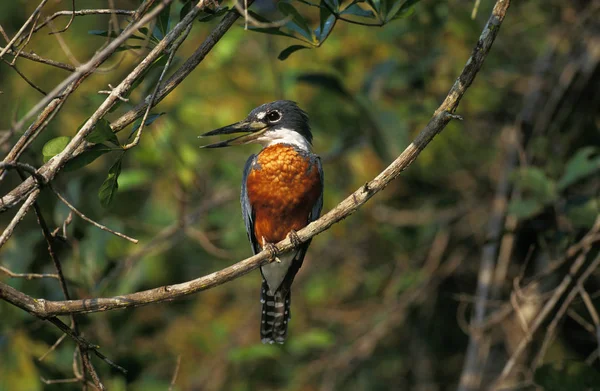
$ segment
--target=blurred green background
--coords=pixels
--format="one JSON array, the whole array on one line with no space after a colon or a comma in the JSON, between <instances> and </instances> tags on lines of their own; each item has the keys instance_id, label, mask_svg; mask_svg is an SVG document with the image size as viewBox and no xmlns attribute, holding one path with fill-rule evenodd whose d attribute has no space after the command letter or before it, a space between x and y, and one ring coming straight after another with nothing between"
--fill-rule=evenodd
<instances>
[{"instance_id":1,"label":"blurred green background","mask_svg":"<svg viewBox=\"0 0 600 391\"><path fill-rule=\"evenodd\" d=\"M533 243L554 257L589 229L599 211L598 149L600 141L598 54L588 42L597 42L598 1L514 2L480 73L457 110L465 121L453 121L401 176L356 213L314 239L293 288L293 318L285 346L260 345L260 277L257 271L221 286L181 300L132 309L79 316L85 336L114 361L130 371L126 377L93 358L104 384L111 390L167 390L180 355L180 365L175 390L448 390L456 388L468 340L468 322L492 200L511 143L508 130L530 109L527 149L520 151L521 170L510 176L521 196L510 205L518 242L501 293L505 296L526 262L526 253ZM109 152L85 168L60 174L53 184L87 216L141 241L137 246L100 230L74 216L59 252L73 297L84 298L111 296L189 280L220 269L251 255L239 206L239 187L245 159L258 148L254 145L222 150L201 150L197 135L244 118L253 107L277 99L294 99L309 114L314 135L314 151L323 157L325 176L324 213L377 174L400 153L431 116L462 69L489 15L494 2L482 1L473 19L473 1L422 0L398 19L378 28L339 22L321 47L295 52L284 61L276 59L282 50L299 42L287 37L248 31L239 20L199 67L151 113L166 113L145 129L140 145L123 156L118 192L108 209L101 206L96 193L120 152ZM44 385L39 379L71 378L74 343L68 339L41 361L37 359L61 336L57 329L8 304L0 302L0 391L81 389L79 384ZM71 136L106 97L98 92L121 82L147 48L119 52L78 88L59 114L20 160L40 167L44 143L57 136ZM87 31L107 29L108 16L81 16L61 35L48 35L48 28L34 35L27 49L45 57L76 65L89 59L106 40ZM35 215L30 212L0 252L0 264L16 272L54 272ZM0 64L0 129L7 129L42 97L6 64ZM548 356L548 361L583 360L595 347L594 336L568 321ZM1 1L0 23L9 36L15 33L38 4L32 1ZM65 78L68 72L19 58L17 67L46 92ZM0 274L2 280L34 297L59 300L63 297L56 281L12 279ZM172 71L184 61L218 23L219 18L197 23L179 50ZM70 211L49 191L43 192L39 203L51 229L62 226ZM113 120L149 94L161 69L157 66L107 120ZM566 188L559 187L571 163L582 172L574 157L593 167ZM299 2L292 2L313 29L319 26L319 9ZM257 1L252 10L272 20L283 18L269 1ZM70 1L49 1L42 14L70 8ZM3 195L21 181L13 172L0 185ZM107 1L76 1L76 9L108 7ZM115 1L115 8L136 9L137 1ZM16 209L0 215L0 227L6 227ZM178 22L182 1L171 8L172 23ZM539 92L532 109L526 108L531 91ZM17 134L0 147L4 155L17 138ZM67 16L54 20L54 30L66 25ZM507 352L502 349L491 359L505 362ZM118 134L122 144L131 131L131 126ZM563 72L569 66L576 67L571 80ZM501 344L508 328L496 335ZM349 15L352 20L373 21Z\"/></svg>"}]
</instances>

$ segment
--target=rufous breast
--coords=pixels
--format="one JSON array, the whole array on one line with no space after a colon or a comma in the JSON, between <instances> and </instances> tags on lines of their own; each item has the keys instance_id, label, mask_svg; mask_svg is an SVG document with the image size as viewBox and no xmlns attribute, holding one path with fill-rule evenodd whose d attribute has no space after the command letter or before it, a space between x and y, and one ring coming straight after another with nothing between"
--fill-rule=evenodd
<instances>
[{"instance_id":1,"label":"rufous breast","mask_svg":"<svg viewBox=\"0 0 600 391\"><path fill-rule=\"evenodd\" d=\"M265 240L270 243L275 243L284 239L291 230L299 230L308 224L310 214L322 191L321 177L318 168L318 157L308 152L300 151L291 145L281 144L276 144L265 148L259 153L248 175L246 184L249 201L254 212L254 233L261 246Z\"/></svg>"}]
</instances>

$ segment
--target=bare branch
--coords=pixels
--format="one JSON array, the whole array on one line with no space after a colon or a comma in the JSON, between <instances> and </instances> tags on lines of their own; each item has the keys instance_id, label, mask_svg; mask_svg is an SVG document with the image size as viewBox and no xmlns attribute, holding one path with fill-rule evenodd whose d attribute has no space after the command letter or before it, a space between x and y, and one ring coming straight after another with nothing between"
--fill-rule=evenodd
<instances>
[{"instance_id":1,"label":"bare branch","mask_svg":"<svg viewBox=\"0 0 600 391\"><path fill-rule=\"evenodd\" d=\"M0 271L9 277L14 278L23 278L27 280L37 279L42 278L53 278L58 279L58 275L56 274L50 274L28 273L16 273L2 266L0 266Z\"/></svg>"},{"instance_id":2,"label":"bare branch","mask_svg":"<svg viewBox=\"0 0 600 391\"><path fill-rule=\"evenodd\" d=\"M61 69L73 72L77 69L73 65L63 63L53 60L42 57L32 52L19 52L18 55L23 58L48 65ZM11 55L16 56L17 52L14 51L5 47L0 46L0 50L4 50L7 49L6 52Z\"/></svg>"},{"instance_id":3,"label":"bare branch","mask_svg":"<svg viewBox=\"0 0 600 391\"><path fill-rule=\"evenodd\" d=\"M176 382L180 366L181 360L181 355L178 355L175 368L173 374L171 382L168 390L171 391L173 390Z\"/></svg>"},{"instance_id":4,"label":"bare branch","mask_svg":"<svg viewBox=\"0 0 600 391\"><path fill-rule=\"evenodd\" d=\"M99 228L100 229L127 240L136 244L140 241L130 237L126 235L113 230L89 218L76 208L60 193L51 185L50 188L64 204L76 214L84 220Z\"/></svg>"},{"instance_id":5,"label":"bare branch","mask_svg":"<svg viewBox=\"0 0 600 391\"><path fill-rule=\"evenodd\" d=\"M197 5L159 42L145 58L112 92L79 130L62 152L57 155L38 171L50 182L66 162L72 158L74 153L82 144L95 125L110 109L117 101L119 96L123 96L130 90L132 85L161 54L193 21L201 9ZM140 27L156 17L172 0L164 0L137 22L129 26L103 50L99 52L89 61L81 66L43 99L22 118L20 122L23 122L62 92L63 88L73 89L75 83L81 82L81 78L88 74L95 69L119 47L122 43ZM0 200L0 212L5 211L31 192L36 185L30 181L26 181Z\"/></svg>"},{"instance_id":6,"label":"bare branch","mask_svg":"<svg viewBox=\"0 0 600 391\"><path fill-rule=\"evenodd\" d=\"M383 189L414 161L419 154L440 131L453 119L461 118L450 113L457 109L460 100L480 69L495 39L510 3L508 0L498 0L490 18L483 31L466 65L442 105L438 108L428 124L398 158L374 179L364 185L340 203L332 210L296 233L300 242L305 242L352 214L376 194ZM115 297L60 301L49 301L41 299L34 299L5 284L0 283L0 297L21 308L41 318L63 314L84 313L104 311L132 307L171 300L205 290L239 277L268 262L272 255L267 251L263 251L255 255L217 272L186 282ZM293 248L291 240L287 238L276 245L279 252L286 252Z\"/></svg>"},{"instance_id":7,"label":"bare branch","mask_svg":"<svg viewBox=\"0 0 600 391\"><path fill-rule=\"evenodd\" d=\"M170 53L161 73L154 89L148 101L148 105L137 131L137 133L133 141L128 144L123 146L123 149L126 150L130 149L138 145L148 116L151 109L153 107L155 98L157 93L166 73L169 68L174 57L179 47L187 37L191 29L192 25L190 23L186 28L182 35L175 41L170 49L169 48Z\"/></svg>"},{"instance_id":8,"label":"bare branch","mask_svg":"<svg viewBox=\"0 0 600 391\"><path fill-rule=\"evenodd\" d=\"M26 21L15 35L1 51L0 49L0 58L2 58L6 53L21 36L31 22L38 17L38 15L42 7L46 4L48 0L42 0L38 6Z\"/></svg>"}]
</instances>

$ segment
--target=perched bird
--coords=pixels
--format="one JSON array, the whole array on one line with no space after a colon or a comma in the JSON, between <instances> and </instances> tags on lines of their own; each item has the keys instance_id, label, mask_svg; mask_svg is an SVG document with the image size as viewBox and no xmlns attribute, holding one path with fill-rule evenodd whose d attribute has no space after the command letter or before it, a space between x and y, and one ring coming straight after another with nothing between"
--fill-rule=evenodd
<instances>
[{"instance_id":1,"label":"perched bird","mask_svg":"<svg viewBox=\"0 0 600 391\"><path fill-rule=\"evenodd\" d=\"M257 107L242 121L205 133L200 137L236 133L247 133L235 138L205 146L205 148L215 148L254 143L262 145L262 149L258 154L249 156L244 169L241 191L241 206L248 236L254 255L266 248L274 253L275 261L261 267L262 281L261 300L262 304L261 339L263 343L283 343L286 337L288 323L290 319L290 289L294 278L302 264L310 241L300 244L296 232L318 218L323 204L323 173L320 158L311 151L312 136L307 114L292 101L279 100ZM273 245L288 236L296 246L291 252L278 255Z\"/></svg>"}]
</instances>

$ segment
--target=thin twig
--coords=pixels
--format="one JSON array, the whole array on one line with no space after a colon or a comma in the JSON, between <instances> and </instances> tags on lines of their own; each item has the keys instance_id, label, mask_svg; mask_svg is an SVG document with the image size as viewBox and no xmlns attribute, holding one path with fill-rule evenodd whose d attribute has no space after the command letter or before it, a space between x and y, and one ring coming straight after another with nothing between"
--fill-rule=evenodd
<instances>
[{"instance_id":1,"label":"thin twig","mask_svg":"<svg viewBox=\"0 0 600 391\"><path fill-rule=\"evenodd\" d=\"M154 103L156 105L186 78L203 60L216 44L233 25L239 17L239 13L227 13L217 27L211 32L197 49L163 85L156 96ZM63 97L57 99L42 112L32 126L28 129L5 159L5 161L15 160L44 127L44 119L51 115L64 101L64 97L77 87L73 85L67 94L66 90ZM27 182L14 189L8 194L0 198L0 213L12 207L29 195L35 184L31 182ZM110 125L114 132L120 131L144 114L148 105L145 100L124 114ZM191 24L199 10L194 7L181 23ZM50 172L53 177L57 169L52 166L52 162L48 162L39 170L44 173ZM13 132L22 128L27 115L11 127ZM134 20L152 3L147 2L142 4L134 16ZM68 154L67 160L73 159L77 154ZM117 92L115 96L121 96L122 92ZM83 80L78 78L78 84ZM0 169L0 179L3 173ZM136 24L133 29L138 29ZM153 60L146 64L150 65ZM254 1L250 0L249 5ZM54 104L54 108L49 107Z\"/></svg>"},{"instance_id":2,"label":"thin twig","mask_svg":"<svg viewBox=\"0 0 600 391\"><path fill-rule=\"evenodd\" d=\"M63 203L71 210L81 218L86 221L100 229L127 240L136 244L140 241L130 237L126 235L111 229L91 219L85 215L74 206L59 192L52 186L49 187Z\"/></svg>"},{"instance_id":3,"label":"thin twig","mask_svg":"<svg viewBox=\"0 0 600 391\"><path fill-rule=\"evenodd\" d=\"M66 337L67 336L66 334L62 334L52 346L43 354L38 358L38 361L42 361L52 352L59 346Z\"/></svg>"},{"instance_id":4,"label":"thin twig","mask_svg":"<svg viewBox=\"0 0 600 391\"><path fill-rule=\"evenodd\" d=\"M195 7L166 35L164 39L159 42L139 65L123 80L84 124L63 150L40 169L40 173L49 181L53 179L59 170L72 158L74 153L80 146L96 124L112 107L116 102L119 96L123 96L131 89L133 84L144 72L161 54L193 21L196 15L200 12L200 8ZM80 82L83 77L95 69L117 49L122 43L140 27L152 20L173 0L164 0L136 22L130 25L103 50L99 52L89 61L68 77L26 114L19 122L22 122L36 113L59 94L63 89ZM0 205L0 212L4 211L20 199L22 199L24 194L15 197L10 194L1 198ZM36 186L30 181L26 181L11 192L19 193L29 186ZM32 188L24 191L28 195Z\"/></svg>"},{"instance_id":5,"label":"thin twig","mask_svg":"<svg viewBox=\"0 0 600 391\"><path fill-rule=\"evenodd\" d=\"M182 35L175 41L169 50L170 52L167 60L164 66L154 89L148 101L148 105L134 139L131 143L123 146L123 149L126 150L133 148L139 144L144 127L151 108L153 105L160 86L173 59L175 54L179 47L187 37L191 30L192 24L189 24L186 28Z\"/></svg>"},{"instance_id":6,"label":"thin twig","mask_svg":"<svg viewBox=\"0 0 600 391\"><path fill-rule=\"evenodd\" d=\"M0 249L6 243L12 234L15 228L25 216L29 209L33 204L36 200L40 192L39 188L31 192L17 213L13 218L9 224L4 230L0 236Z\"/></svg>"},{"instance_id":7,"label":"thin twig","mask_svg":"<svg viewBox=\"0 0 600 391\"><path fill-rule=\"evenodd\" d=\"M27 28L30 23L36 18L41 9L46 3L49 0L42 0L30 16L15 35L11 40L0 52L0 58L2 58L6 53L20 37Z\"/></svg>"},{"instance_id":8,"label":"thin twig","mask_svg":"<svg viewBox=\"0 0 600 391\"><path fill-rule=\"evenodd\" d=\"M7 268L2 266L0 266L0 271L9 277L14 278L23 278L27 280L37 279L42 278L53 278L58 279L58 275L57 274L53 274L47 273L49 274L29 273L17 273L13 272Z\"/></svg>"},{"instance_id":9,"label":"thin twig","mask_svg":"<svg viewBox=\"0 0 600 391\"><path fill-rule=\"evenodd\" d=\"M19 57L44 64L49 65L54 67L72 72L76 71L75 67L69 64L64 63L42 57L32 52L19 52ZM18 54L14 50L4 47L0 46L0 50L4 50L7 49L5 53L15 56Z\"/></svg>"},{"instance_id":10,"label":"thin twig","mask_svg":"<svg viewBox=\"0 0 600 391\"><path fill-rule=\"evenodd\" d=\"M2 61L12 68L24 81L37 91L41 93L43 96L47 95L47 93L39 87L36 85L19 70L14 63L14 61L12 62L7 61L3 58Z\"/></svg>"},{"instance_id":11,"label":"thin twig","mask_svg":"<svg viewBox=\"0 0 600 391\"><path fill-rule=\"evenodd\" d=\"M48 34L51 35L61 33L67 31L68 29L71 25L74 20L75 16L75 0L72 0L72 10L71 15L67 24L63 29L56 31L52 31ZM47 21L49 22L51 19Z\"/></svg>"},{"instance_id":12,"label":"thin twig","mask_svg":"<svg viewBox=\"0 0 600 391\"><path fill-rule=\"evenodd\" d=\"M178 355L175 368L173 374L170 385L168 390L171 391L174 389L178 374L180 366L181 360L181 355L182 354Z\"/></svg>"}]
</instances>

